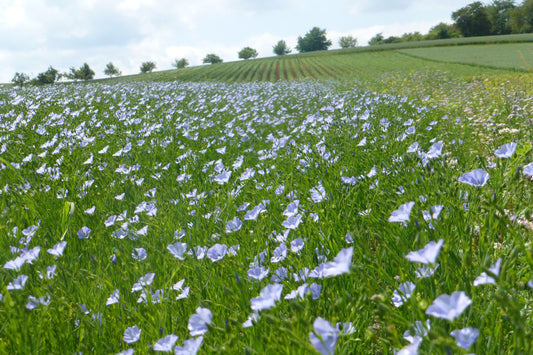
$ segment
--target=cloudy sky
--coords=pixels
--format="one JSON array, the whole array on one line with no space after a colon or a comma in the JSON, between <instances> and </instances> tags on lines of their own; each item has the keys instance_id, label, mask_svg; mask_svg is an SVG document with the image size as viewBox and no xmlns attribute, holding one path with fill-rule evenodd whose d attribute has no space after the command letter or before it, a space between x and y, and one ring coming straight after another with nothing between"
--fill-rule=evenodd
<instances>
[{"instance_id":1,"label":"cloudy sky","mask_svg":"<svg viewBox=\"0 0 533 355\"><path fill-rule=\"evenodd\" d=\"M0 82L10 82L15 72L24 72L32 77L52 66L64 72L71 67L79 67L86 61L96 73L96 77L102 77L106 63L112 62L125 74L138 73L140 64L148 60L156 62L158 70L171 69L173 60L186 57L192 65L201 65L206 53L216 53L226 62L238 60L238 51L247 45L257 49L260 57L273 56L272 46L282 38L293 49L299 36L304 36L314 25L327 30L327 35L334 43L331 49L338 48L338 38L344 35L351 35L357 38L360 45L366 45L367 41L381 31L386 37L416 31L427 33L430 27L440 22L451 22L451 13L474 0L186 0L0 0Z\"/></svg>"}]
</instances>

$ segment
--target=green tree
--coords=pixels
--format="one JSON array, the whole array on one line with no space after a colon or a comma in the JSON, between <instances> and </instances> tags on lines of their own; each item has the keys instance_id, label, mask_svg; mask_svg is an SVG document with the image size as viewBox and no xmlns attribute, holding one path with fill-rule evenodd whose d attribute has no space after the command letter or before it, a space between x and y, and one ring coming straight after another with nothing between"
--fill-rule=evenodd
<instances>
[{"instance_id":1,"label":"green tree","mask_svg":"<svg viewBox=\"0 0 533 355\"><path fill-rule=\"evenodd\" d=\"M454 25L450 25L442 22L431 28L425 38L431 40L439 39L443 39L459 37L460 35L457 31Z\"/></svg>"},{"instance_id":2,"label":"green tree","mask_svg":"<svg viewBox=\"0 0 533 355\"><path fill-rule=\"evenodd\" d=\"M498 35L507 34L511 33L511 29L510 20L512 11L516 7L513 0L494 0L487 8L487 13L491 26L491 34Z\"/></svg>"},{"instance_id":3,"label":"green tree","mask_svg":"<svg viewBox=\"0 0 533 355\"><path fill-rule=\"evenodd\" d=\"M156 67L156 63L151 61L146 61L148 62L143 62L140 67L141 74L142 73L151 73Z\"/></svg>"},{"instance_id":4,"label":"green tree","mask_svg":"<svg viewBox=\"0 0 533 355\"><path fill-rule=\"evenodd\" d=\"M369 40L369 45L375 45L382 44L384 40L384 37L382 33L379 33L377 34Z\"/></svg>"},{"instance_id":5,"label":"green tree","mask_svg":"<svg viewBox=\"0 0 533 355\"><path fill-rule=\"evenodd\" d=\"M190 64L186 58L181 58L180 60L176 59L172 64L176 69L180 69L184 68Z\"/></svg>"},{"instance_id":6,"label":"green tree","mask_svg":"<svg viewBox=\"0 0 533 355\"><path fill-rule=\"evenodd\" d=\"M258 56L258 52L254 49L250 47L246 47L239 51L238 54L238 58L246 60L251 58L255 58Z\"/></svg>"},{"instance_id":7,"label":"green tree","mask_svg":"<svg viewBox=\"0 0 533 355\"><path fill-rule=\"evenodd\" d=\"M284 55L291 53L291 49L289 49L285 41L283 40L279 40L273 47L273 52L277 55L279 56Z\"/></svg>"},{"instance_id":8,"label":"green tree","mask_svg":"<svg viewBox=\"0 0 533 355\"><path fill-rule=\"evenodd\" d=\"M420 41L424 39L424 36L419 32L414 32L412 33L404 33L401 37L401 41L404 42Z\"/></svg>"},{"instance_id":9,"label":"green tree","mask_svg":"<svg viewBox=\"0 0 533 355\"><path fill-rule=\"evenodd\" d=\"M533 0L525 0L522 5L515 8L511 11L509 22L509 25L512 33L528 33L533 32Z\"/></svg>"},{"instance_id":10,"label":"green tree","mask_svg":"<svg viewBox=\"0 0 533 355\"><path fill-rule=\"evenodd\" d=\"M208 63L213 64L222 63L223 61L218 55L214 54L207 54L203 61L204 64Z\"/></svg>"},{"instance_id":11,"label":"green tree","mask_svg":"<svg viewBox=\"0 0 533 355\"><path fill-rule=\"evenodd\" d=\"M12 79L11 82L22 87L23 86L30 81L30 77L26 74L17 72Z\"/></svg>"},{"instance_id":12,"label":"green tree","mask_svg":"<svg viewBox=\"0 0 533 355\"><path fill-rule=\"evenodd\" d=\"M116 67L114 65L112 62L109 62L106 66L105 71L104 69L104 74L109 76L112 77L116 75L116 76L120 76L122 74L120 70Z\"/></svg>"},{"instance_id":13,"label":"green tree","mask_svg":"<svg viewBox=\"0 0 533 355\"><path fill-rule=\"evenodd\" d=\"M91 69L87 63L84 63L75 73L75 78L78 79L86 81L88 80L92 80L95 76L95 72Z\"/></svg>"},{"instance_id":14,"label":"green tree","mask_svg":"<svg viewBox=\"0 0 533 355\"><path fill-rule=\"evenodd\" d=\"M70 68L70 72L66 72L60 75L72 80L83 80L85 81L90 80L94 78L95 72L91 69L87 63L85 63L78 69L77 69L73 67Z\"/></svg>"},{"instance_id":15,"label":"green tree","mask_svg":"<svg viewBox=\"0 0 533 355\"><path fill-rule=\"evenodd\" d=\"M356 46L357 44L357 39L350 35L346 36L344 36L339 39L339 46L344 49L357 47Z\"/></svg>"},{"instance_id":16,"label":"green tree","mask_svg":"<svg viewBox=\"0 0 533 355\"><path fill-rule=\"evenodd\" d=\"M326 29L321 30L321 29L317 27L313 27L304 37L298 36L298 43L296 48L300 53L307 52L315 51L326 50L332 45L332 42L326 38Z\"/></svg>"},{"instance_id":17,"label":"green tree","mask_svg":"<svg viewBox=\"0 0 533 355\"><path fill-rule=\"evenodd\" d=\"M491 32L491 25L488 16L487 9L481 2L477 1L470 4L452 13L452 18L455 22L456 26L464 37L481 36L489 35Z\"/></svg>"},{"instance_id":18,"label":"green tree","mask_svg":"<svg viewBox=\"0 0 533 355\"><path fill-rule=\"evenodd\" d=\"M56 69L51 66L50 65L46 72L40 73L38 74L36 79L33 82L40 85L48 84L52 84L56 82L61 76L59 73L57 69Z\"/></svg>"}]
</instances>

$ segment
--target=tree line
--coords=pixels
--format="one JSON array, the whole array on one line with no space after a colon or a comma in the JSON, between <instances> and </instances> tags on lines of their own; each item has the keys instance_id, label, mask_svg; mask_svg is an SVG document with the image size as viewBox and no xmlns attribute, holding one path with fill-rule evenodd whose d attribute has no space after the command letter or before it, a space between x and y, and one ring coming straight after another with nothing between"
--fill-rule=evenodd
<instances>
[{"instance_id":1,"label":"tree line","mask_svg":"<svg viewBox=\"0 0 533 355\"><path fill-rule=\"evenodd\" d=\"M533 0L524 0L521 5L516 5L515 1L511 0L494 0L491 4L485 5L479 1L473 2L455 11L451 15L453 24L440 23L430 29L428 33L424 35L418 32L406 33L401 36L392 36L385 38L380 32L370 39L369 45L373 45L414 41L480 36L514 34L529 33L533 32Z\"/></svg>"}]
</instances>

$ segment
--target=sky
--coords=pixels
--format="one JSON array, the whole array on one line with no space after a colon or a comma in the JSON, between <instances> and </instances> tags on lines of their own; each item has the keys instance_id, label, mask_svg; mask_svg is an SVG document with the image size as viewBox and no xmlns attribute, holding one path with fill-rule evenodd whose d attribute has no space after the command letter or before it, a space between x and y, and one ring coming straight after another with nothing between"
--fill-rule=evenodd
<instances>
[{"instance_id":1,"label":"sky","mask_svg":"<svg viewBox=\"0 0 533 355\"><path fill-rule=\"evenodd\" d=\"M186 58L191 66L202 65L202 59L209 53L218 54L225 62L238 60L238 51L247 46L255 48L261 57L273 57L272 47L280 40L284 40L295 51L298 36L303 36L315 26L326 30L327 36L333 43L330 49L339 48L338 39L342 36L351 35L358 39L358 45L366 45L369 39L378 33L388 36L418 31L424 34L433 26L441 22L451 23L451 13L474 0L187 0L0 0L0 83L10 82L16 72L22 72L34 77L51 65L62 73L73 67L80 68L86 61L96 74L96 78L105 77L103 71L107 63L112 62L124 75L139 73L141 62L152 61L156 63L156 71L171 69L175 59Z\"/></svg>"}]
</instances>

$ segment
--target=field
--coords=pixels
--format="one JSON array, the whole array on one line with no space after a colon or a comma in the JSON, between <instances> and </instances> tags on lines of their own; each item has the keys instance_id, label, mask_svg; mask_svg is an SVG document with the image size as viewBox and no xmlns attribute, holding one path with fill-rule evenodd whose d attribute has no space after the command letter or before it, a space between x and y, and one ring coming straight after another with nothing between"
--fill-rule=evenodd
<instances>
[{"instance_id":1,"label":"field","mask_svg":"<svg viewBox=\"0 0 533 355\"><path fill-rule=\"evenodd\" d=\"M532 178L533 174L531 73L497 68L438 62L390 50L369 53L321 54L222 64L86 84L0 89L0 325L0 353L119 353L234 354L390 354L532 353L533 349ZM433 48L423 48L427 57Z\"/></svg>"},{"instance_id":2,"label":"field","mask_svg":"<svg viewBox=\"0 0 533 355\"><path fill-rule=\"evenodd\" d=\"M400 50L401 53L421 58L439 61L464 64L478 65L496 68L504 68L521 70L526 71L533 71L533 43L521 43L519 44L514 44L496 45L498 44L480 46L442 47L408 49Z\"/></svg>"},{"instance_id":3,"label":"field","mask_svg":"<svg viewBox=\"0 0 533 355\"><path fill-rule=\"evenodd\" d=\"M431 71L444 70L456 77L505 74L511 69L530 72L533 67L533 58L531 54L533 34L479 37L400 43L361 47L351 49L314 52L292 55L193 67L176 70L168 70L138 75L133 75L101 80L106 83L137 81L208 81L232 83L237 82L273 82L300 79L325 80L341 80L376 81L381 75L393 72L416 72L427 69Z\"/></svg>"}]
</instances>

